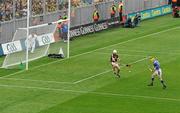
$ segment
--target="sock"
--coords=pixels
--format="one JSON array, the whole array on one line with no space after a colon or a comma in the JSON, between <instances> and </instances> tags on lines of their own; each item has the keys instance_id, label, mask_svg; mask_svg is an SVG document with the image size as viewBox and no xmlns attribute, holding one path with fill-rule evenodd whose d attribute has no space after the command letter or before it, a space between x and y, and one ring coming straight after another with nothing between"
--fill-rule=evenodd
<instances>
[{"instance_id":1,"label":"sock","mask_svg":"<svg viewBox=\"0 0 180 113\"><path fill-rule=\"evenodd\" d=\"M154 81L154 78L152 78L152 85Z\"/></svg>"},{"instance_id":2,"label":"sock","mask_svg":"<svg viewBox=\"0 0 180 113\"><path fill-rule=\"evenodd\" d=\"M120 70L118 68L117 74L119 75Z\"/></svg>"},{"instance_id":3,"label":"sock","mask_svg":"<svg viewBox=\"0 0 180 113\"><path fill-rule=\"evenodd\" d=\"M113 67L113 73L116 73L116 71Z\"/></svg>"},{"instance_id":4,"label":"sock","mask_svg":"<svg viewBox=\"0 0 180 113\"><path fill-rule=\"evenodd\" d=\"M165 86L164 82L165 81L161 80L162 85Z\"/></svg>"},{"instance_id":5,"label":"sock","mask_svg":"<svg viewBox=\"0 0 180 113\"><path fill-rule=\"evenodd\" d=\"M154 78L152 78L152 81L154 81Z\"/></svg>"}]
</instances>

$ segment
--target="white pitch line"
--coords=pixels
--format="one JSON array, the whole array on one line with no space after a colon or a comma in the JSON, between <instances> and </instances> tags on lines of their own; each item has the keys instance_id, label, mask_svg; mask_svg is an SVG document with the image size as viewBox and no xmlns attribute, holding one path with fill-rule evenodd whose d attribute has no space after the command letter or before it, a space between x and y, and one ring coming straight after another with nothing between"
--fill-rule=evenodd
<instances>
[{"instance_id":1,"label":"white pitch line","mask_svg":"<svg viewBox=\"0 0 180 113\"><path fill-rule=\"evenodd\" d=\"M82 82L95 77L98 76L102 75L111 71L113 70L106 70L106 71L99 73L89 77L76 81L73 83L76 84Z\"/></svg>"},{"instance_id":2,"label":"white pitch line","mask_svg":"<svg viewBox=\"0 0 180 113\"><path fill-rule=\"evenodd\" d=\"M14 78L0 78L0 80L9 80L20 81L24 81L37 82L48 83L61 84L72 84L74 83L68 82L64 82L52 81L38 80L28 79Z\"/></svg>"},{"instance_id":3,"label":"white pitch line","mask_svg":"<svg viewBox=\"0 0 180 113\"><path fill-rule=\"evenodd\" d=\"M128 54L120 53L120 57L121 55L130 56L137 56L146 57L148 55L140 55L132 54ZM95 53L104 54L109 54L110 56L110 53L104 52L97 52Z\"/></svg>"},{"instance_id":4,"label":"white pitch line","mask_svg":"<svg viewBox=\"0 0 180 113\"><path fill-rule=\"evenodd\" d=\"M65 92L77 93L84 94L89 94L87 93L91 94L100 95L106 96L110 96L114 97L112 96L123 97L138 98L151 99L160 100L173 101L180 102L180 99L173 98L163 97L148 96L140 95L133 95L125 94L113 93L103 92L89 91L85 91L71 90L51 88L39 87L24 86L12 85L4 85L0 84L0 87L13 88L13 89L16 88L29 89L33 89L34 91L34 89L38 90L49 91L56 91L60 92L58 91Z\"/></svg>"},{"instance_id":5,"label":"white pitch line","mask_svg":"<svg viewBox=\"0 0 180 113\"><path fill-rule=\"evenodd\" d=\"M79 56L85 55L91 53L95 51L104 49L110 47L122 44L129 42L135 41L136 40L143 39L143 38L159 34L169 31L176 29L179 29L180 27L179 25L178 27L176 27L164 30L154 33L153 33L146 35L131 39L121 42L114 44L104 47L96 49L95 49L91 51L86 52L69 57L71 58L67 58L69 59L78 57ZM34 67L28 70L31 70L41 67L49 65L54 63L59 62L66 60L68 59L66 59L61 59L63 60L59 60L51 62L37 66ZM7 76L7 77L21 73L27 70L22 70L24 71L17 72L4 76L2 77L6 77Z\"/></svg>"},{"instance_id":6,"label":"white pitch line","mask_svg":"<svg viewBox=\"0 0 180 113\"><path fill-rule=\"evenodd\" d=\"M98 76L102 75L111 71L113 70L107 70L105 71L92 76L79 80L74 82L74 84L76 84L87 80ZM145 60L149 58L150 57L147 57L140 59L130 63L128 64L134 64ZM121 66L124 67L125 67L125 65Z\"/></svg>"},{"instance_id":7,"label":"white pitch line","mask_svg":"<svg viewBox=\"0 0 180 113\"><path fill-rule=\"evenodd\" d=\"M135 64L139 62L143 61L149 58L150 57L147 57L140 59L131 63L128 64Z\"/></svg>"},{"instance_id":8,"label":"white pitch line","mask_svg":"<svg viewBox=\"0 0 180 113\"><path fill-rule=\"evenodd\" d=\"M176 51L176 53L175 52L160 52L160 51L149 51L149 50L129 50L129 49L128 50L119 50L120 52L125 51L126 52L146 53L146 54L149 54L149 53L157 53L158 54L180 55L180 53L179 53ZM108 50L112 50L112 49L108 49ZM180 52L180 51L179 52Z\"/></svg>"},{"instance_id":9,"label":"white pitch line","mask_svg":"<svg viewBox=\"0 0 180 113\"><path fill-rule=\"evenodd\" d=\"M0 77L0 79L3 78L4 78L15 75L21 73L25 72L25 70L21 70L21 71L14 72L14 73L3 76Z\"/></svg>"}]
</instances>

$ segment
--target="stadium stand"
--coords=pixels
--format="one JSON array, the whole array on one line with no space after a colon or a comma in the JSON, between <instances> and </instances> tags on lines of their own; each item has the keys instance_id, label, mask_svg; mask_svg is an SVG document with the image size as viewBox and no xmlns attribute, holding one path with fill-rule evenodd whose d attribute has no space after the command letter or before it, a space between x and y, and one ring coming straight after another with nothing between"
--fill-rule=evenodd
<instances>
[{"instance_id":1,"label":"stadium stand","mask_svg":"<svg viewBox=\"0 0 180 113\"><path fill-rule=\"evenodd\" d=\"M26 12L27 4L27 0L1 0L0 3L0 20L1 22L6 21L12 20L13 18L13 12L15 12L15 18L21 18L27 15ZM45 0L45 8L43 4L44 0L32 0L32 14L35 15L39 15L45 13L43 12L53 12L59 10L66 10L68 6L68 4L67 0ZM92 4L94 1L95 3L109 1L109 0L77 0L72 0L72 6L78 7L81 6L89 4ZM14 7L15 7L14 11L13 8ZM45 9L45 11L43 10ZM14 6L13 5L14 3Z\"/></svg>"},{"instance_id":2,"label":"stadium stand","mask_svg":"<svg viewBox=\"0 0 180 113\"><path fill-rule=\"evenodd\" d=\"M1 0L0 3L0 20L1 22L8 21L12 20L14 15L16 19L18 19L26 16L27 0ZM54 12L58 10L66 10L68 5L67 0L44 0L46 1L42 0L32 0L32 15L40 15L46 12L51 13L49 12ZM13 8L14 6L14 10Z\"/></svg>"},{"instance_id":3,"label":"stadium stand","mask_svg":"<svg viewBox=\"0 0 180 113\"><path fill-rule=\"evenodd\" d=\"M13 14L12 10L13 12L12 7L12 1L10 0L6 0L5 2L1 1L0 4L0 21L7 21L12 19L12 15Z\"/></svg>"}]
</instances>

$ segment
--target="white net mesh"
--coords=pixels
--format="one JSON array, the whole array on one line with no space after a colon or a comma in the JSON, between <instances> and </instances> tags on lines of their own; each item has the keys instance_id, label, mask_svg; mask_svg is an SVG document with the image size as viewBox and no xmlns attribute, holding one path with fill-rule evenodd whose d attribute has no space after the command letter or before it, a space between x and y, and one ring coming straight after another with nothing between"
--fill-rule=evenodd
<instances>
[{"instance_id":1,"label":"white net mesh","mask_svg":"<svg viewBox=\"0 0 180 113\"><path fill-rule=\"evenodd\" d=\"M37 59L46 56L51 43L55 42L54 35L55 29L56 31L57 24L43 24L45 25L41 25L32 27L29 28L29 36L27 40L27 30L25 28L19 29L16 32L11 43L17 41L19 41L21 46L21 50L13 52L11 52L7 53L6 57L3 63L2 67L5 68L16 65L27 62L26 61L26 48L27 42L28 40L28 51L29 49L28 56L28 61L36 60ZM16 46L18 46L17 44Z\"/></svg>"}]
</instances>

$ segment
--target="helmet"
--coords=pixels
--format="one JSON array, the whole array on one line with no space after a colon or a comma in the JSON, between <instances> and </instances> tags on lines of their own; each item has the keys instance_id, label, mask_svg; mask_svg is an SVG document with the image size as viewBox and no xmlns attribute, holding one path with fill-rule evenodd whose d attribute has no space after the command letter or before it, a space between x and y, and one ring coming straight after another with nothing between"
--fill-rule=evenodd
<instances>
[{"instance_id":1,"label":"helmet","mask_svg":"<svg viewBox=\"0 0 180 113\"><path fill-rule=\"evenodd\" d=\"M151 59L149 60L153 62L155 59L156 58L151 56L149 59Z\"/></svg>"},{"instance_id":2,"label":"helmet","mask_svg":"<svg viewBox=\"0 0 180 113\"><path fill-rule=\"evenodd\" d=\"M113 54L117 54L117 50L113 50Z\"/></svg>"}]
</instances>

